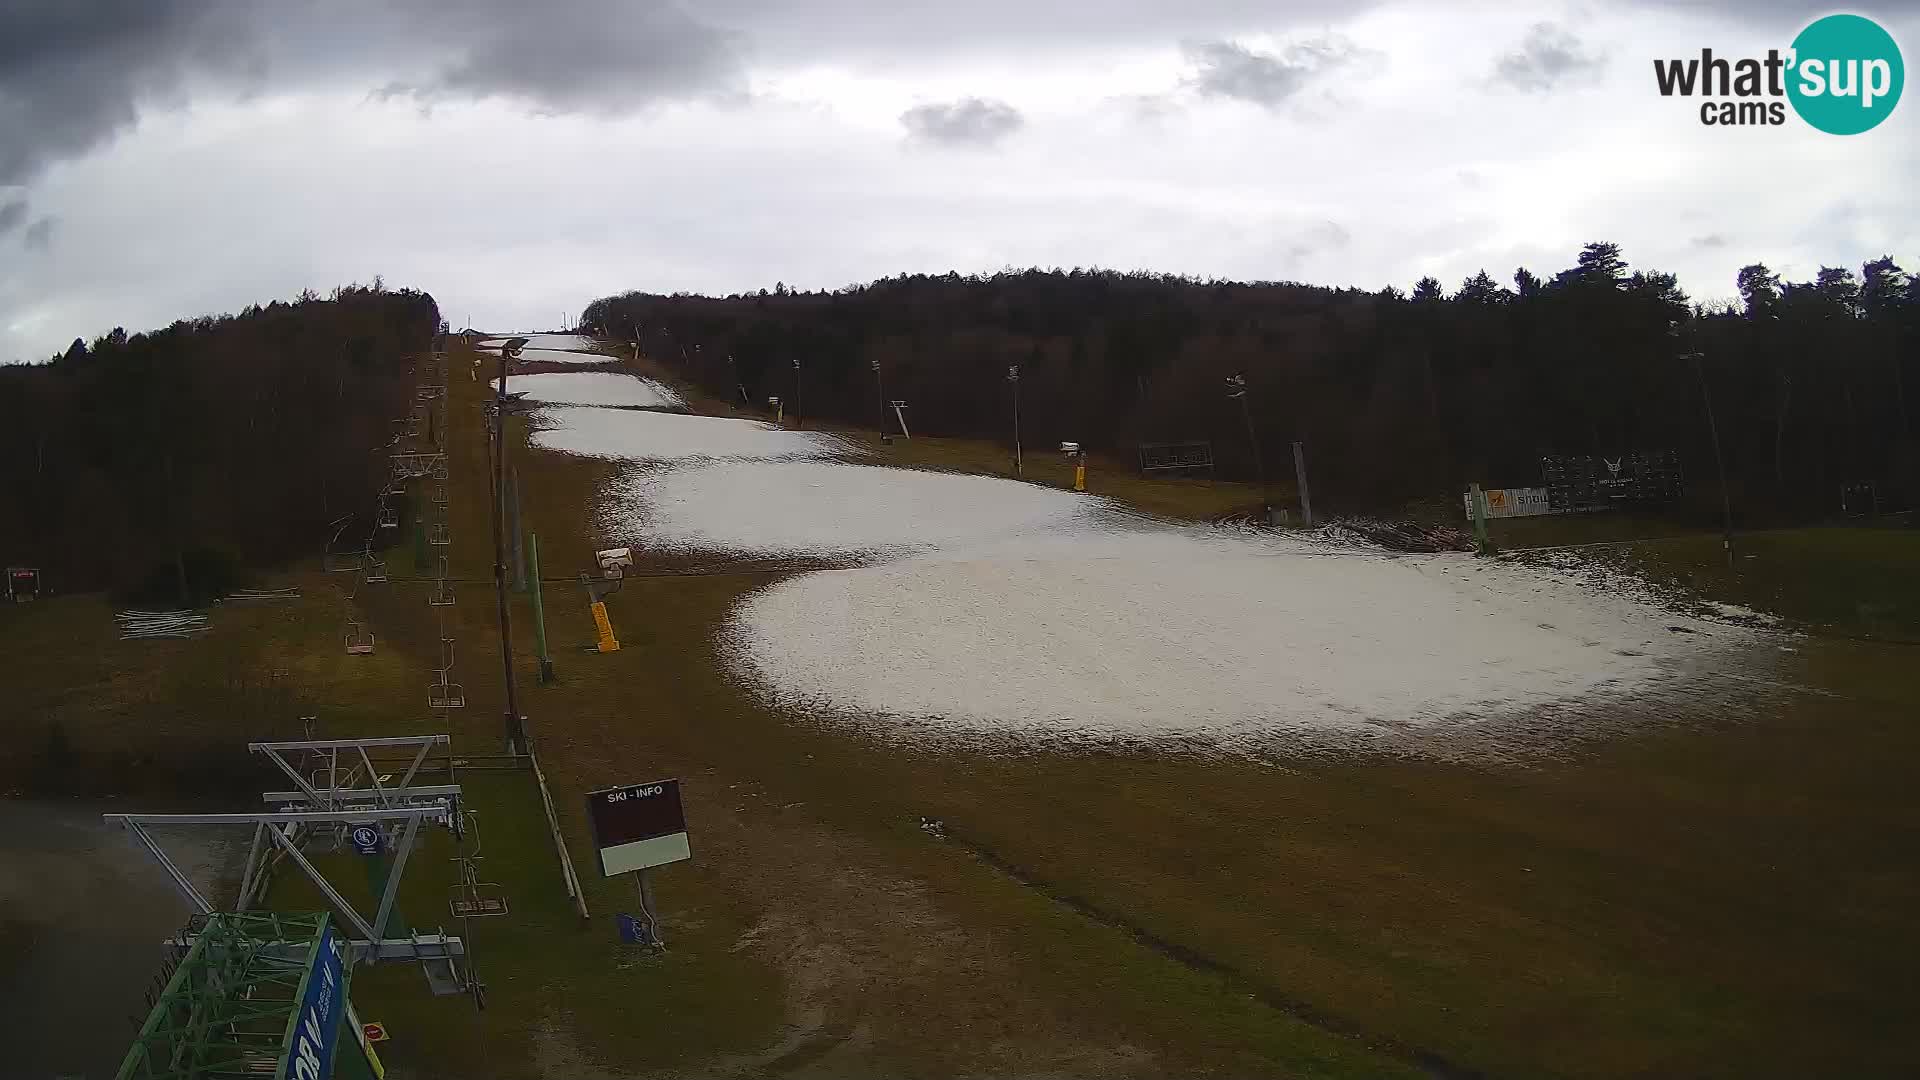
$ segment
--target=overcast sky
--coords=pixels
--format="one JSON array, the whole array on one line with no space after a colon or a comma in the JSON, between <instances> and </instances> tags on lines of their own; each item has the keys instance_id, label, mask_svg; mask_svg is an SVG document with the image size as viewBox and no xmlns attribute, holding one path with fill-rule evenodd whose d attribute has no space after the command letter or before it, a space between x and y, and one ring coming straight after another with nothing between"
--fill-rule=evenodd
<instances>
[{"instance_id":1,"label":"overcast sky","mask_svg":"<svg viewBox=\"0 0 1920 1080\"><path fill-rule=\"evenodd\" d=\"M374 276L431 291L457 327L548 329L598 295L625 290L727 292L774 286L833 287L897 273L1078 265L1381 288L1436 274L1450 288L1482 266L1505 282L1519 264L1550 275L1589 239L1620 241L1632 266L1673 270L1696 298L1729 297L1738 266L1763 260L1793 279L1889 253L1919 271L1920 100L1860 137L1824 136L1791 117L1785 127L1705 128L1693 103L1657 96L1650 60L1714 50L1737 58L1782 47L1826 4L1768 0L1628 4L1335 0L717 0L693 4L601 0L0 0L0 361L35 359L121 324L133 331ZM1913 3L1852 7L1879 19L1916 59Z\"/></svg>"}]
</instances>

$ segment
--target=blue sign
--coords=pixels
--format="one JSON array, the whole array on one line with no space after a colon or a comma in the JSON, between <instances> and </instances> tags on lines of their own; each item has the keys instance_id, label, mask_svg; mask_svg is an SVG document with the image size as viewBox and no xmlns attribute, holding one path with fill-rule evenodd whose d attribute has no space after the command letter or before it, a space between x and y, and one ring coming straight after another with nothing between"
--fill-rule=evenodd
<instances>
[{"instance_id":1,"label":"blue sign","mask_svg":"<svg viewBox=\"0 0 1920 1080\"><path fill-rule=\"evenodd\" d=\"M288 1054L279 1075L287 1080L327 1080L331 1075L332 1058L340 1019L346 1008L342 962L330 922L324 929L317 943L312 964L306 977L288 1048Z\"/></svg>"},{"instance_id":2,"label":"blue sign","mask_svg":"<svg viewBox=\"0 0 1920 1080\"><path fill-rule=\"evenodd\" d=\"M617 913L615 917L616 925L621 942L628 944L654 944L654 938L646 922L629 914Z\"/></svg>"},{"instance_id":3,"label":"blue sign","mask_svg":"<svg viewBox=\"0 0 1920 1080\"><path fill-rule=\"evenodd\" d=\"M377 826L368 824L351 826L349 835L350 841L356 852L363 855L376 855L382 852L384 844L384 837Z\"/></svg>"}]
</instances>

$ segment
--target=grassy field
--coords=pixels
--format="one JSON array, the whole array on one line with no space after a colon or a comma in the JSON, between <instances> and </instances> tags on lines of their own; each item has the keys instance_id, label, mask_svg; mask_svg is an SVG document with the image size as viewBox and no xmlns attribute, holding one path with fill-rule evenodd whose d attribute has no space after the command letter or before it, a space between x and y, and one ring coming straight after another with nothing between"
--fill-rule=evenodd
<instances>
[{"instance_id":1,"label":"grassy field","mask_svg":"<svg viewBox=\"0 0 1920 1080\"><path fill-rule=\"evenodd\" d=\"M1896 1076L1920 1069L1920 1041L1909 1024L1920 878L1911 855L1920 815L1905 794L1920 701L1907 644L1799 637L1750 688L1649 715L1597 704L1582 720L1616 737L1494 761L1043 752L960 753L907 749L771 712L725 674L711 632L740 596L780 575L768 572L632 579L609 603L624 649L599 656L574 574L603 543L584 512L612 465L521 448L514 426L527 527L540 533L557 685L535 686L529 606L514 608L522 696L594 913L585 925L571 914L525 773L468 773L489 873L512 896L513 916L474 924L476 956L491 1007L428 998L416 971L384 967L355 981L362 1014L394 1030L382 1052L399 1076L673 1075ZM320 713L325 734L445 730L471 755L500 749L503 711L493 641L479 393L455 358L452 561L464 584L451 623L470 706L443 719L423 703L437 631L418 583L361 593L383 648L372 658L340 655L337 600L315 573L299 606L218 613L214 637L192 643L109 643L101 601L75 596L0 620L30 720L58 719L75 747L154 755L175 742L243 741L293 708ZM1913 630L1914 533L1826 529L1743 538L1740 574L1722 576L1717 534L1628 547L1654 574L1851 637ZM629 880L599 880L587 850L582 791L671 775L683 778L696 858L657 874L669 951L658 956L615 944L610 913L632 907ZM1139 481L1096 461L1093 488L1171 517L1207 518L1258 501L1247 488ZM885 451L903 465L997 472L1008 464L993 444L918 438ZM441 845L411 868L404 912L416 926L441 923L453 872ZM1029 478L1060 484L1059 464L1032 457ZM944 839L919 828L923 815L943 821Z\"/></svg>"}]
</instances>

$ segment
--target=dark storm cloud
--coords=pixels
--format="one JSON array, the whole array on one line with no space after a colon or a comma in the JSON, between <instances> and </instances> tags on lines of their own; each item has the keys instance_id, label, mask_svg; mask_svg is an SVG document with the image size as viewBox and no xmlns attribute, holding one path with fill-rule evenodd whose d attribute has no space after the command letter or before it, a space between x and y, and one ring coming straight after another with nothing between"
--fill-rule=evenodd
<instances>
[{"instance_id":1,"label":"dark storm cloud","mask_svg":"<svg viewBox=\"0 0 1920 1080\"><path fill-rule=\"evenodd\" d=\"M1596 77L1604 66L1604 59L1589 50L1566 29L1550 23L1539 23L1531 27L1518 50L1502 55L1494 65L1494 80L1526 92L1547 92L1562 86L1588 81Z\"/></svg>"},{"instance_id":2,"label":"dark storm cloud","mask_svg":"<svg viewBox=\"0 0 1920 1080\"><path fill-rule=\"evenodd\" d=\"M0 235L6 234L16 228L26 219L28 211L28 205L24 199L16 199L11 201L0 203Z\"/></svg>"},{"instance_id":3,"label":"dark storm cloud","mask_svg":"<svg viewBox=\"0 0 1920 1080\"><path fill-rule=\"evenodd\" d=\"M136 124L142 108L211 93L229 98L259 90L346 79L424 97L515 98L542 112L615 111L660 100L734 91L745 85L734 34L694 18L673 3L582 0L548 5L520 0L338 0L321 5L294 0L0 0L0 185L24 182L52 161L83 154Z\"/></svg>"},{"instance_id":4,"label":"dark storm cloud","mask_svg":"<svg viewBox=\"0 0 1920 1080\"><path fill-rule=\"evenodd\" d=\"M1232 41L1190 41L1183 44L1183 50L1194 71L1186 80L1186 85L1204 96L1238 100L1270 108L1279 107L1299 93L1320 73L1349 63L1357 56L1354 46L1343 39L1331 36L1287 46L1279 55L1258 52Z\"/></svg>"},{"instance_id":5,"label":"dark storm cloud","mask_svg":"<svg viewBox=\"0 0 1920 1080\"><path fill-rule=\"evenodd\" d=\"M748 63L831 63L853 59L902 66L970 52L1002 56L1025 50L1131 42L1153 44L1191 35L1220 36L1358 13L1375 0L1301 0L1278 13L1267 0L1196 0L1177 6L1154 0L1034 4L1027 0L987 0L960 6L945 0L572 0L13 0L0 0L0 186L28 181L53 161L85 154L136 124L144 107L322 85L434 101L499 97L543 113L629 111L660 101L738 97L747 89Z\"/></svg>"},{"instance_id":6,"label":"dark storm cloud","mask_svg":"<svg viewBox=\"0 0 1920 1080\"><path fill-rule=\"evenodd\" d=\"M902 113L899 120L914 139L952 146L989 146L1010 135L1022 126L1024 119L1017 109L1001 101L971 97L948 103L935 103L916 106Z\"/></svg>"},{"instance_id":7,"label":"dark storm cloud","mask_svg":"<svg viewBox=\"0 0 1920 1080\"><path fill-rule=\"evenodd\" d=\"M257 70L249 6L236 0L0 0L0 185L23 181L49 160L83 153L136 121L138 101L176 96L191 72L242 80Z\"/></svg>"},{"instance_id":8,"label":"dark storm cloud","mask_svg":"<svg viewBox=\"0 0 1920 1080\"><path fill-rule=\"evenodd\" d=\"M59 219L51 216L46 216L37 220L24 231L22 238L23 245L29 250L45 251L50 249L52 235Z\"/></svg>"}]
</instances>

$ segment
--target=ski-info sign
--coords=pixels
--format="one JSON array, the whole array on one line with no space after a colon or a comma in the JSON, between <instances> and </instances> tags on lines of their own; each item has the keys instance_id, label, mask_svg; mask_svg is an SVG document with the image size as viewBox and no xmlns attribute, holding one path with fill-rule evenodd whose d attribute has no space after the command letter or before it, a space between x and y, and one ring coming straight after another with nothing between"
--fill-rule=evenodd
<instances>
[{"instance_id":1,"label":"ski-info sign","mask_svg":"<svg viewBox=\"0 0 1920 1080\"><path fill-rule=\"evenodd\" d=\"M690 859L690 849L677 778L617 787L587 793L589 817L604 876L608 877Z\"/></svg>"}]
</instances>

